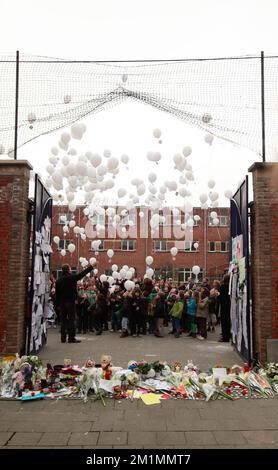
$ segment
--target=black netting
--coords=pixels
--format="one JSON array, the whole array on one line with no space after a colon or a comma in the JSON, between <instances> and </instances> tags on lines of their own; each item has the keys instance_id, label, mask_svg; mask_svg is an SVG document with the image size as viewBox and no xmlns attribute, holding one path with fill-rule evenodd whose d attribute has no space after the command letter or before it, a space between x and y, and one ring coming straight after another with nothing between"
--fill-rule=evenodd
<instances>
[{"instance_id":1,"label":"black netting","mask_svg":"<svg viewBox=\"0 0 278 470\"><path fill-rule=\"evenodd\" d=\"M210 132L219 137L248 148L260 154L262 149L261 128L261 58L251 56L234 58L145 63L126 63L82 62L24 56L20 58L19 73L19 100L18 147L39 136L66 126L89 114L114 106L129 98L143 102L177 117L188 123ZM16 63L15 57L0 57L0 142L2 154L14 146L15 86ZM269 149L278 134L278 98L277 77L278 57L265 57L266 142Z\"/></svg>"}]
</instances>

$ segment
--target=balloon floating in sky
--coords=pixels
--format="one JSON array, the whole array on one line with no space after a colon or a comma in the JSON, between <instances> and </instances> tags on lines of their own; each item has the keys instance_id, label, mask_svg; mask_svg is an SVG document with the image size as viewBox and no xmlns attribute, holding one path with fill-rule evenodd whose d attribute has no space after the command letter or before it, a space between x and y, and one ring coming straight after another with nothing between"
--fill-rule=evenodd
<instances>
[{"instance_id":1,"label":"balloon floating in sky","mask_svg":"<svg viewBox=\"0 0 278 470\"><path fill-rule=\"evenodd\" d=\"M207 123L211 122L212 118L211 114L210 113L206 113L204 114L203 114L202 118L202 122Z\"/></svg>"},{"instance_id":2,"label":"balloon floating in sky","mask_svg":"<svg viewBox=\"0 0 278 470\"><path fill-rule=\"evenodd\" d=\"M64 102L65 104L69 104L71 101L71 96L67 94L67 95L64 96Z\"/></svg>"},{"instance_id":3,"label":"balloon floating in sky","mask_svg":"<svg viewBox=\"0 0 278 470\"><path fill-rule=\"evenodd\" d=\"M157 128L153 130L153 136L158 139L161 137L161 130Z\"/></svg>"}]
</instances>

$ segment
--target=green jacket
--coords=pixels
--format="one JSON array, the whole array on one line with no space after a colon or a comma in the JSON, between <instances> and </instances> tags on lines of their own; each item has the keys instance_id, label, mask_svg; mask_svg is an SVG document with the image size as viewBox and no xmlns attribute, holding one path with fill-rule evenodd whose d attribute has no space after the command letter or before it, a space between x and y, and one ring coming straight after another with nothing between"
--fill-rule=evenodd
<instances>
[{"instance_id":1,"label":"green jacket","mask_svg":"<svg viewBox=\"0 0 278 470\"><path fill-rule=\"evenodd\" d=\"M170 310L169 315L176 318L180 318L182 317L182 313L184 308L184 303L181 301L177 301Z\"/></svg>"}]
</instances>

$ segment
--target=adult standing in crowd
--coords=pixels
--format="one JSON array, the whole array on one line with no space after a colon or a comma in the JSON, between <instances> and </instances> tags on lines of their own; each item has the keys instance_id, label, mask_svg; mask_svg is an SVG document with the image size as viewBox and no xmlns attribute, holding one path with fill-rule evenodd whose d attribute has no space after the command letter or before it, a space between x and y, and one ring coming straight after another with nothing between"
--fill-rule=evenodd
<instances>
[{"instance_id":1,"label":"adult standing in crowd","mask_svg":"<svg viewBox=\"0 0 278 470\"><path fill-rule=\"evenodd\" d=\"M68 343L80 343L80 341L75 338L75 303L77 299L77 282L93 270L92 265L81 272L76 274L72 274L70 266L67 264L62 265L62 276L56 281L56 305L58 308L60 313L61 327L61 342L65 343L68 335Z\"/></svg>"},{"instance_id":2,"label":"adult standing in crowd","mask_svg":"<svg viewBox=\"0 0 278 470\"><path fill-rule=\"evenodd\" d=\"M228 273L224 277L219 289L220 318L222 334L222 338L218 341L229 342L230 340L231 321L230 318L230 310L231 302L230 304L229 285L229 281L230 277Z\"/></svg>"}]
</instances>

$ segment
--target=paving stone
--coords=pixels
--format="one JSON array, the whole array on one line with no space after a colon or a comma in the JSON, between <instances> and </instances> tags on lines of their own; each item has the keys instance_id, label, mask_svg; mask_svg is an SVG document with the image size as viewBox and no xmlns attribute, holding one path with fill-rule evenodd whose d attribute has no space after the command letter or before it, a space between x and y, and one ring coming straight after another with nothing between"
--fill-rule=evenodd
<instances>
[{"instance_id":1,"label":"paving stone","mask_svg":"<svg viewBox=\"0 0 278 470\"><path fill-rule=\"evenodd\" d=\"M49 432L43 434L39 442L40 447L41 446L59 446L61 445L66 446L68 442L70 437L70 433L54 432Z\"/></svg>"},{"instance_id":2,"label":"paving stone","mask_svg":"<svg viewBox=\"0 0 278 470\"><path fill-rule=\"evenodd\" d=\"M215 437L211 431L196 431L194 432L186 432L185 435L188 446L196 445L203 446L214 444L215 446L217 443Z\"/></svg>"},{"instance_id":3,"label":"paving stone","mask_svg":"<svg viewBox=\"0 0 278 470\"><path fill-rule=\"evenodd\" d=\"M162 415L161 419L157 419L139 418L127 420L118 420L114 422L113 430L118 431L157 431L166 430L166 419L165 421Z\"/></svg>"},{"instance_id":4,"label":"paving stone","mask_svg":"<svg viewBox=\"0 0 278 470\"><path fill-rule=\"evenodd\" d=\"M278 430L276 431L263 430L263 431L258 430L256 431L243 431L242 433L245 438L249 444L277 444L278 446Z\"/></svg>"},{"instance_id":5,"label":"paving stone","mask_svg":"<svg viewBox=\"0 0 278 470\"><path fill-rule=\"evenodd\" d=\"M5 446L11 437L12 437L13 433L11 432L0 432L0 444L1 446Z\"/></svg>"},{"instance_id":6,"label":"paving stone","mask_svg":"<svg viewBox=\"0 0 278 470\"><path fill-rule=\"evenodd\" d=\"M28 422L28 428L29 432L51 432L55 433L75 432L83 432L90 431L92 425L91 422L77 421L65 421L60 419L56 420L56 417L50 415L47 420ZM13 422L10 426L10 431L26 431L26 423L22 422Z\"/></svg>"},{"instance_id":7,"label":"paving stone","mask_svg":"<svg viewBox=\"0 0 278 470\"><path fill-rule=\"evenodd\" d=\"M8 420L0 420L0 431L2 432L9 431L11 424L12 423Z\"/></svg>"},{"instance_id":8,"label":"paving stone","mask_svg":"<svg viewBox=\"0 0 278 470\"><path fill-rule=\"evenodd\" d=\"M131 445L153 445L155 448L156 442L156 432L145 432L141 431L135 432L136 431L132 431L128 433L128 444Z\"/></svg>"},{"instance_id":9,"label":"paving stone","mask_svg":"<svg viewBox=\"0 0 278 470\"><path fill-rule=\"evenodd\" d=\"M242 433L237 431L214 431L213 434L216 439L217 443L221 445L232 445L234 444L243 445L247 443Z\"/></svg>"},{"instance_id":10,"label":"paving stone","mask_svg":"<svg viewBox=\"0 0 278 470\"><path fill-rule=\"evenodd\" d=\"M74 445L78 445L82 446L85 445L90 446L88 445L94 446L96 445L99 437L99 433L97 432L90 432L86 433L72 433L69 440L68 444L69 446Z\"/></svg>"},{"instance_id":11,"label":"paving stone","mask_svg":"<svg viewBox=\"0 0 278 470\"><path fill-rule=\"evenodd\" d=\"M186 443L185 433L173 431L174 432L157 432L156 435L157 444L161 446L166 445L179 445L183 447Z\"/></svg>"},{"instance_id":12,"label":"paving stone","mask_svg":"<svg viewBox=\"0 0 278 470\"><path fill-rule=\"evenodd\" d=\"M42 436L42 433L32 432L26 432L26 429L25 432L16 432L10 440L8 441L7 446L34 446L38 443Z\"/></svg>"},{"instance_id":13,"label":"paving stone","mask_svg":"<svg viewBox=\"0 0 278 470\"><path fill-rule=\"evenodd\" d=\"M98 445L126 445L127 443L127 432L100 432L99 441L98 440Z\"/></svg>"}]
</instances>

